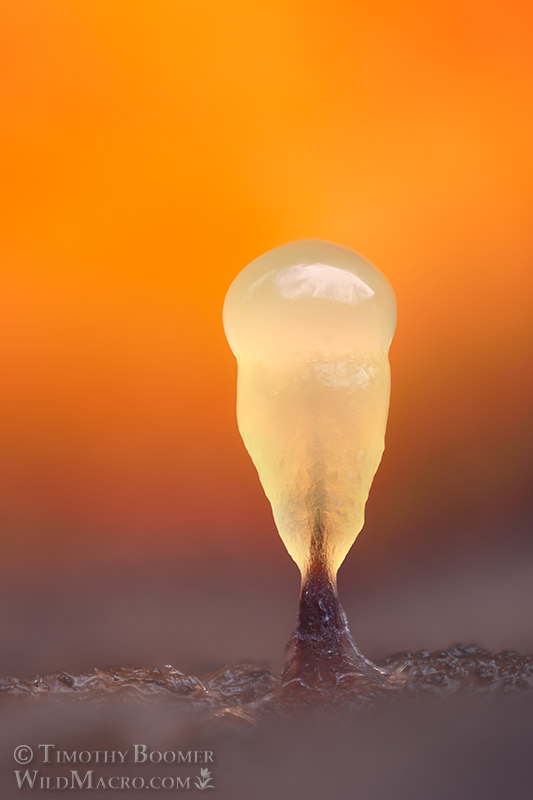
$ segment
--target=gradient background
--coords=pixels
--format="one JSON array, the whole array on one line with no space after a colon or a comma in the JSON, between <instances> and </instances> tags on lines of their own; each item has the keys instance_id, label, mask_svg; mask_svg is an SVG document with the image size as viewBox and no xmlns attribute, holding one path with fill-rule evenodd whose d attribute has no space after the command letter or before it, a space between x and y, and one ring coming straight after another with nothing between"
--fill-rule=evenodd
<instances>
[{"instance_id":1,"label":"gradient background","mask_svg":"<svg viewBox=\"0 0 533 800\"><path fill-rule=\"evenodd\" d=\"M289 240L311 236L340 242L363 253L387 275L397 294L400 319L391 352L393 390L386 452L367 507L367 524L340 573L341 594L357 637L370 656L406 647L443 646L458 638L475 639L492 647L533 648L528 615L531 606L532 348L532 77L530 4L371 2L228 2L35 0L1 4L2 185L0 223L0 513L2 540L4 673L88 668L96 663L171 662L182 668L210 668L246 655L276 665L294 621L299 577L276 534L270 511L237 431L234 408L236 367L222 331L223 294L238 270L261 252Z\"/></svg>"}]
</instances>

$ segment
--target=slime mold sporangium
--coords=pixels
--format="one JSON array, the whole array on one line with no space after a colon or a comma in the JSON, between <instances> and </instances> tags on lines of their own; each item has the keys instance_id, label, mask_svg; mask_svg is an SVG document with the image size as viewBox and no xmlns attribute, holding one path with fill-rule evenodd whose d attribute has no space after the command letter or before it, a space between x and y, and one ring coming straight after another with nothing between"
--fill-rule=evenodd
<instances>
[{"instance_id":1,"label":"slime mold sporangium","mask_svg":"<svg viewBox=\"0 0 533 800\"><path fill-rule=\"evenodd\" d=\"M226 336L238 363L237 416L240 433L257 470L282 540L300 569L302 580L298 626L292 638L283 676L286 683L295 679L306 684L328 684L352 676L386 682L387 676L360 653L352 640L337 594L335 575L364 523L364 510L371 485L383 453L390 392L389 350L396 323L396 297L384 275L360 255L343 246L319 240L301 240L282 245L258 257L237 275L226 295L223 317Z\"/></svg>"}]
</instances>

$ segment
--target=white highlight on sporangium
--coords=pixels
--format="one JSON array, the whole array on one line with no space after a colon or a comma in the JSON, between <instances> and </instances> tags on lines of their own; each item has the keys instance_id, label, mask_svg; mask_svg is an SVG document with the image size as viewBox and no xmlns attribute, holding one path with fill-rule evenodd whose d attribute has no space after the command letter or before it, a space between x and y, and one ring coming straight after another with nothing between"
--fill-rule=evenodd
<instances>
[{"instance_id":1,"label":"white highlight on sporangium","mask_svg":"<svg viewBox=\"0 0 533 800\"><path fill-rule=\"evenodd\" d=\"M390 393L389 349L396 324L395 296L385 276L360 255L347 248L325 241L300 240L275 248L255 259L236 276L227 293L224 306L224 330L238 363L237 414L239 429L271 505L278 530L289 552L304 575L314 557L326 564L333 578L364 523L364 510L372 481L382 456Z\"/></svg>"}]
</instances>

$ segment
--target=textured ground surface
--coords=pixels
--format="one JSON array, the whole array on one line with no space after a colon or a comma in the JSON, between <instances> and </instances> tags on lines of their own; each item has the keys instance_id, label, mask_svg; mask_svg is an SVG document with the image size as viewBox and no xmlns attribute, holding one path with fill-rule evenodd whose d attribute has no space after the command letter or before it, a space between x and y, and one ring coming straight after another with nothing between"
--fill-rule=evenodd
<instances>
[{"instance_id":1,"label":"textured ground surface","mask_svg":"<svg viewBox=\"0 0 533 800\"><path fill-rule=\"evenodd\" d=\"M0 679L0 798L10 800L41 793L17 790L14 769L38 769L48 777L64 774L71 764L16 766L14 747L50 743L68 751L123 750L130 754L136 742L156 751L213 750L212 796L232 800L338 800L502 800L530 800L533 796L533 658L502 650L509 647L531 653L532 553L528 550L508 558L474 555L470 561L456 559L403 573L397 562L390 576L365 584L364 569L342 585L341 597L359 646L395 675L394 690L376 693L349 682L335 694L279 689L282 649L292 628L298 589L289 565L273 591L271 576L241 567L209 574L178 572L174 566L124 574L101 565L93 576L74 571L46 574L40 583L35 576L14 576L1 587L4 611L1 618L2 664ZM87 765L103 776L145 777L167 775L198 776L198 767L132 763L131 758L123 765ZM98 797L173 797L180 791L125 791L93 792ZM487 650L465 646L437 649L459 638L487 642ZM148 667L106 668L105 664L144 664ZM46 797L70 797L71 792L49 790ZM412 650L384 658L385 653L408 646Z\"/></svg>"},{"instance_id":2,"label":"textured ground surface","mask_svg":"<svg viewBox=\"0 0 533 800\"><path fill-rule=\"evenodd\" d=\"M124 696L137 700L165 699L191 709L197 708L215 712L231 707L270 707L273 713L285 711L279 678L253 664L237 664L228 666L210 676L201 677L185 674L169 665L158 667L128 667L113 669L98 669L86 675L72 675L66 672L23 679L12 677L0 678L0 696L30 700L61 695L82 700L99 700ZM398 653L384 660L381 665L398 680L393 693L451 695L458 692L475 694L533 690L533 657L509 651L494 654L473 645L458 645L446 650L434 652L425 651ZM352 684L345 691L341 686L326 699L334 703L337 696L344 704L352 698L365 701L372 699L364 684L359 688ZM304 687L308 692L320 704L320 687Z\"/></svg>"},{"instance_id":3,"label":"textured ground surface","mask_svg":"<svg viewBox=\"0 0 533 800\"><path fill-rule=\"evenodd\" d=\"M209 676L186 675L170 666L97 670L77 676L64 672L22 680L8 677L0 679L0 694L6 742L2 767L2 798L19 797L14 769L25 770L13 762L13 748L22 742L37 752L39 743L51 742L67 750L128 750L130 761L119 765L30 764L42 776L68 775L71 769L94 769L94 775L127 779L182 775L197 781L202 767L130 763L134 744L145 743L151 752L206 750L214 753L209 775L214 796L229 798L321 798L332 792L337 797L376 800L383 798L530 798L533 793L533 768L530 755L533 738L533 657L509 652L494 654L473 646L456 646L446 651L396 654L381 664L396 677L393 688L377 692L347 684L334 692L294 685L282 687L277 678L254 664L233 664ZM134 789L119 794L151 797L172 792ZM47 796L63 796L62 790L46 789ZM107 790L99 795L116 797L117 791Z\"/></svg>"}]
</instances>

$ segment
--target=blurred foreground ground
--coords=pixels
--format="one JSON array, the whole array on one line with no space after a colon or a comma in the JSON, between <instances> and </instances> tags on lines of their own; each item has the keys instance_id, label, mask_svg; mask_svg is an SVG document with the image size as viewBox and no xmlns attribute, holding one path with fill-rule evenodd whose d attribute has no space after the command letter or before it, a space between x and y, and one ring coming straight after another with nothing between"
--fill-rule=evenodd
<instances>
[{"instance_id":1,"label":"blurred foreground ground","mask_svg":"<svg viewBox=\"0 0 533 800\"><path fill-rule=\"evenodd\" d=\"M533 726L533 699L530 692L500 696L406 699L403 703L375 707L342 723L323 711L302 719L268 722L256 728L224 727L219 723L206 721L200 714L190 717L172 704L72 704L36 703L11 706L3 703L4 722L0 787L6 800L30 793L16 788L15 769L26 770L13 762L14 745L29 744L38 755L38 742L54 743L60 751L123 750L129 754L125 766L51 764L44 767L36 759L29 769L38 768L41 775L64 775L76 767L82 775L92 766L95 775L141 777L147 781L154 776L199 776L201 766L133 763L135 745L146 745L149 752L212 751L214 760L209 766L214 786L213 796L229 800L320 799L327 797L364 800L476 798L493 800L530 798L533 784L533 764L530 757ZM97 792L97 796L175 797L176 791ZM49 797L65 796L71 792L49 791L44 794ZM192 782L187 796L197 794Z\"/></svg>"},{"instance_id":2,"label":"blurred foreground ground","mask_svg":"<svg viewBox=\"0 0 533 800\"><path fill-rule=\"evenodd\" d=\"M12 752L16 745L52 742L67 750L129 749L137 742L158 750L214 750L214 797L239 798L370 798L530 798L533 794L533 768L530 757L533 740L533 698L528 691L501 695L407 698L393 705L381 704L346 721L320 711L306 719L271 722L251 727L219 723L170 703L73 703L3 701L1 797L20 797L14 781ZM1 589L4 612L0 632L3 643L1 674L23 677L63 670L76 674L104 666L171 664L178 669L202 675L246 658L277 673L285 644L294 625L298 591L297 573L289 562L275 565L220 560L217 566L166 559L166 563L147 557L143 569L112 558L103 563L26 565L6 576ZM439 649L458 641L475 642L493 651L509 649L533 653L533 633L530 622L533 593L533 555L522 539L503 552L493 548L401 559L364 574L364 560L351 557L340 573L340 593L355 639L366 655L378 660L398 650ZM172 775L177 771L146 764L123 774ZM129 792L133 796L173 796L174 792ZM48 790L46 796L64 796L64 792Z\"/></svg>"}]
</instances>

